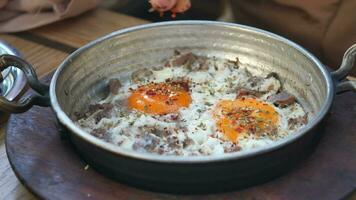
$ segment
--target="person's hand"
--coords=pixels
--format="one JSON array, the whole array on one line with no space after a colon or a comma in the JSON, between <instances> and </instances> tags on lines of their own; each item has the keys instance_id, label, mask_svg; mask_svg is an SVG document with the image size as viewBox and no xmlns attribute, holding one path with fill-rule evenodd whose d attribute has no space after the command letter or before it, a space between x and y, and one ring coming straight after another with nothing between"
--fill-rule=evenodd
<instances>
[{"instance_id":1,"label":"person's hand","mask_svg":"<svg viewBox=\"0 0 356 200\"><path fill-rule=\"evenodd\" d=\"M150 3L152 7L150 11L155 11L159 12L161 16L162 16L164 12L169 11L173 12L172 13L172 17L174 18L176 17L176 13L180 13L184 12L190 8L191 7L191 3L190 0L149 0L149 4Z\"/></svg>"}]
</instances>

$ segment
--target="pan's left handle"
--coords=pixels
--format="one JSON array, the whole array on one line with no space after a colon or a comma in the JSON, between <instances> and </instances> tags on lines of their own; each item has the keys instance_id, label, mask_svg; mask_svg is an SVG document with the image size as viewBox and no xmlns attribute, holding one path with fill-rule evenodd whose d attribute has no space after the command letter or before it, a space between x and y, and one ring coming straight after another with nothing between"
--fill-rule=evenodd
<instances>
[{"instance_id":1,"label":"pan's left handle","mask_svg":"<svg viewBox=\"0 0 356 200\"><path fill-rule=\"evenodd\" d=\"M42 83L38 80L36 73L32 66L27 62L19 57L6 54L0 55L0 70L2 71L11 66L18 68L24 72L26 78L29 85L32 89L38 93L38 94L31 95L23 98L16 102L10 101L0 95L0 111L8 113L19 113L24 112L30 109L34 105L43 106L45 107L50 106L49 86ZM2 81L2 77L0 77L0 82Z\"/></svg>"},{"instance_id":2,"label":"pan's left handle","mask_svg":"<svg viewBox=\"0 0 356 200\"><path fill-rule=\"evenodd\" d=\"M339 69L331 73L332 76L334 80L336 88L336 93L341 93L349 91L353 91L356 92L356 81L354 80L346 80L346 77L352 69L355 63L356 55L356 44L354 44L346 51L343 58L342 63Z\"/></svg>"}]
</instances>

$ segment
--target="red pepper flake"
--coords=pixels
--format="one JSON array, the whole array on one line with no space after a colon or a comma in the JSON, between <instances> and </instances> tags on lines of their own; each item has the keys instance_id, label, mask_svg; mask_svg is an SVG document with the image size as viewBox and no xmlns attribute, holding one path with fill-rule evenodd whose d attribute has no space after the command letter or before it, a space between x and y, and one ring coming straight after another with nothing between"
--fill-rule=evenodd
<instances>
[{"instance_id":1,"label":"red pepper flake","mask_svg":"<svg viewBox=\"0 0 356 200\"><path fill-rule=\"evenodd\" d=\"M237 133L238 132L242 132L243 130L243 128L239 126L236 128Z\"/></svg>"},{"instance_id":2,"label":"red pepper flake","mask_svg":"<svg viewBox=\"0 0 356 200\"><path fill-rule=\"evenodd\" d=\"M157 94L154 90L149 90L145 93L148 95L153 96Z\"/></svg>"}]
</instances>

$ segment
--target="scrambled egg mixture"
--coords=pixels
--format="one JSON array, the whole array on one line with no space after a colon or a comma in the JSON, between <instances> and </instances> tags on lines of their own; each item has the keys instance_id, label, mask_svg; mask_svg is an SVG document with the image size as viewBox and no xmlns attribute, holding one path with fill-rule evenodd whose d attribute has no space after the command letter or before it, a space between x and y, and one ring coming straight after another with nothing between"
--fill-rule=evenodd
<instances>
[{"instance_id":1,"label":"scrambled egg mixture","mask_svg":"<svg viewBox=\"0 0 356 200\"><path fill-rule=\"evenodd\" d=\"M132 72L130 79L111 79L108 83L110 94L107 98L96 104L90 105L86 113L77 113L73 118L80 127L95 136L126 149L155 154L188 156L201 155L214 155L246 150L270 144L292 133L306 124L308 119L307 115L294 96L283 90L277 74L272 73L265 76L257 76L240 66L238 59L233 61L199 56L192 53L185 53L175 52L175 55L160 66L149 68L143 68Z\"/></svg>"}]
</instances>

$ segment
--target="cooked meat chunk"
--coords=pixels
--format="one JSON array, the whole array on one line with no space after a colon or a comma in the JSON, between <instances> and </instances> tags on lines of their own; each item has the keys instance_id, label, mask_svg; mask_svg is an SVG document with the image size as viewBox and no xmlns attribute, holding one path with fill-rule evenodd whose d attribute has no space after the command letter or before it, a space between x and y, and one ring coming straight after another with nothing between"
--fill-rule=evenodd
<instances>
[{"instance_id":1,"label":"cooked meat chunk","mask_svg":"<svg viewBox=\"0 0 356 200\"><path fill-rule=\"evenodd\" d=\"M225 66L231 69L238 69L239 67L239 58L237 57L236 56L235 60L228 60L225 64Z\"/></svg>"},{"instance_id":2,"label":"cooked meat chunk","mask_svg":"<svg viewBox=\"0 0 356 200\"><path fill-rule=\"evenodd\" d=\"M264 134L268 136L269 138L273 138L275 139L278 135L278 130L276 126L269 126L265 128L263 132L260 130L256 132L258 136L264 135Z\"/></svg>"},{"instance_id":3,"label":"cooked meat chunk","mask_svg":"<svg viewBox=\"0 0 356 200\"><path fill-rule=\"evenodd\" d=\"M308 120L308 116L306 113L305 115L298 117L294 118L290 118L288 121L288 128L291 129L295 129L297 127L307 124Z\"/></svg>"},{"instance_id":4,"label":"cooked meat chunk","mask_svg":"<svg viewBox=\"0 0 356 200\"><path fill-rule=\"evenodd\" d=\"M165 130L161 128L161 129L157 126L143 126L139 128L140 132L143 133L150 133L160 138L163 138L168 136L169 135L169 131L167 130Z\"/></svg>"},{"instance_id":5,"label":"cooked meat chunk","mask_svg":"<svg viewBox=\"0 0 356 200\"><path fill-rule=\"evenodd\" d=\"M118 94L118 91L121 86L121 84L119 80L117 79L110 79L108 83L110 93L115 95Z\"/></svg>"},{"instance_id":6,"label":"cooked meat chunk","mask_svg":"<svg viewBox=\"0 0 356 200\"><path fill-rule=\"evenodd\" d=\"M103 104L95 104L89 105L89 109L87 113L85 114L88 116L94 113L97 113L94 115L95 123L95 124L99 123L101 120L101 119L110 117L111 115L111 111L114 107L114 105L109 103L105 103Z\"/></svg>"},{"instance_id":7,"label":"cooked meat chunk","mask_svg":"<svg viewBox=\"0 0 356 200\"><path fill-rule=\"evenodd\" d=\"M106 111L113 109L114 107L115 106L110 103L104 103L102 104L93 104L89 105L89 109L88 112L90 113L94 113L98 111L99 110L108 110Z\"/></svg>"},{"instance_id":8,"label":"cooked meat chunk","mask_svg":"<svg viewBox=\"0 0 356 200\"><path fill-rule=\"evenodd\" d=\"M195 71L208 70L209 68L208 61L206 57L201 57L195 56L196 58L196 60L188 65L188 66L191 71Z\"/></svg>"},{"instance_id":9,"label":"cooked meat chunk","mask_svg":"<svg viewBox=\"0 0 356 200\"><path fill-rule=\"evenodd\" d=\"M192 141L192 139L188 137L184 139L186 140L183 141L183 148L187 147L188 146L193 145L195 143L193 139Z\"/></svg>"},{"instance_id":10,"label":"cooked meat chunk","mask_svg":"<svg viewBox=\"0 0 356 200\"><path fill-rule=\"evenodd\" d=\"M89 114L89 115L94 113L98 111L99 110L103 109L103 105L99 104L90 104L88 108L87 114Z\"/></svg>"},{"instance_id":11,"label":"cooked meat chunk","mask_svg":"<svg viewBox=\"0 0 356 200\"><path fill-rule=\"evenodd\" d=\"M153 75L153 72L150 70L146 68L141 68L135 71L131 74L131 79L134 83L138 83L143 81L147 79L152 75Z\"/></svg>"},{"instance_id":12,"label":"cooked meat chunk","mask_svg":"<svg viewBox=\"0 0 356 200\"><path fill-rule=\"evenodd\" d=\"M268 98L269 101L275 104L275 105L283 108L295 103L296 100L294 96L288 93L289 92L282 91L282 92L272 95L269 97Z\"/></svg>"},{"instance_id":13,"label":"cooked meat chunk","mask_svg":"<svg viewBox=\"0 0 356 200\"><path fill-rule=\"evenodd\" d=\"M209 68L208 62L208 58L206 57L198 56L194 54L191 52L181 54L181 53L177 51L175 54L166 64L167 67L177 67L185 65L189 70L193 71L208 70Z\"/></svg>"},{"instance_id":14,"label":"cooked meat chunk","mask_svg":"<svg viewBox=\"0 0 356 200\"><path fill-rule=\"evenodd\" d=\"M182 78L183 79L170 80L172 79L167 79L166 82L172 84L170 85L175 85L180 87L186 91L189 91L190 87L189 84L189 80Z\"/></svg>"},{"instance_id":15,"label":"cooked meat chunk","mask_svg":"<svg viewBox=\"0 0 356 200\"><path fill-rule=\"evenodd\" d=\"M189 52L190 53L180 54L178 55L173 57L173 58L168 61L168 66L172 67L177 66L181 66L187 64L191 64L196 61L197 58L196 57L193 53Z\"/></svg>"},{"instance_id":16,"label":"cooked meat chunk","mask_svg":"<svg viewBox=\"0 0 356 200\"><path fill-rule=\"evenodd\" d=\"M106 110L101 110L103 111L100 111L96 114L94 115L95 123L96 124L97 124L104 118L109 118L111 116L110 112Z\"/></svg>"},{"instance_id":17,"label":"cooked meat chunk","mask_svg":"<svg viewBox=\"0 0 356 200\"><path fill-rule=\"evenodd\" d=\"M114 107L115 106L110 103L105 103L103 104L90 104L87 111L85 112L74 112L72 115L72 119L75 120L79 120L85 118L87 118L97 112L98 112L94 117L97 124L102 118L107 117L109 117L108 113L114 108Z\"/></svg>"},{"instance_id":18,"label":"cooked meat chunk","mask_svg":"<svg viewBox=\"0 0 356 200\"><path fill-rule=\"evenodd\" d=\"M96 128L98 129L94 129L89 133L92 135L99 138L104 138L104 137L107 133L107 131L105 129L101 128Z\"/></svg>"},{"instance_id":19,"label":"cooked meat chunk","mask_svg":"<svg viewBox=\"0 0 356 200\"><path fill-rule=\"evenodd\" d=\"M233 144L229 147L225 147L224 150L225 153L229 153L236 152L241 150L241 147L235 144Z\"/></svg>"},{"instance_id":20,"label":"cooked meat chunk","mask_svg":"<svg viewBox=\"0 0 356 200\"><path fill-rule=\"evenodd\" d=\"M249 77L247 82L250 84L246 85L247 88L253 90L260 92L264 92L265 93L270 92L277 93L281 88L281 83L276 73L271 73L266 76L266 77L255 76L251 75L246 69L246 75Z\"/></svg>"},{"instance_id":21,"label":"cooked meat chunk","mask_svg":"<svg viewBox=\"0 0 356 200\"><path fill-rule=\"evenodd\" d=\"M261 92L253 90L252 90L245 88L238 88L237 90L236 99L241 97L246 96L261 97L264 93L265 95L265 92Z\"/></svg>"},{"instance_id":22,"label":"cooked meat chunk","mask_svg":"<svg viewBox=\"0 0 356 200\"><path fill-rule=\"evenodd\" d=\"M152 134L148 133L143 133L138 137L141 139L136 140L134 144L133 145L133 149L135 150L139 150L143 151L145 150L149 152L158 152L157 147L160 141L159 138Z\"/></svg>"},{"instance_id":23,"label":"cooked meat chunk","mask_svg":"<svg viewBox=\"0 0 356 200\"><path fill-rule=\"evenodd\" d=\"M173 149L178 149L182 148L182 146L183 144L179 141L177 136L170 136L167 138L168 146Z\"/></svg>"},{"instance_id":24,"label":"cooked meat chunk","mask_svg":"<svg viewBox=\"0 0 356 200\"><path fill-rule=\"evenodd\" d=\"M88 113L90 113L91 114L96 112L100 110L110 110L115 106L110 103L104 103L102 104L90 104L88 109Z\"/></svg>"}]
</instances>

